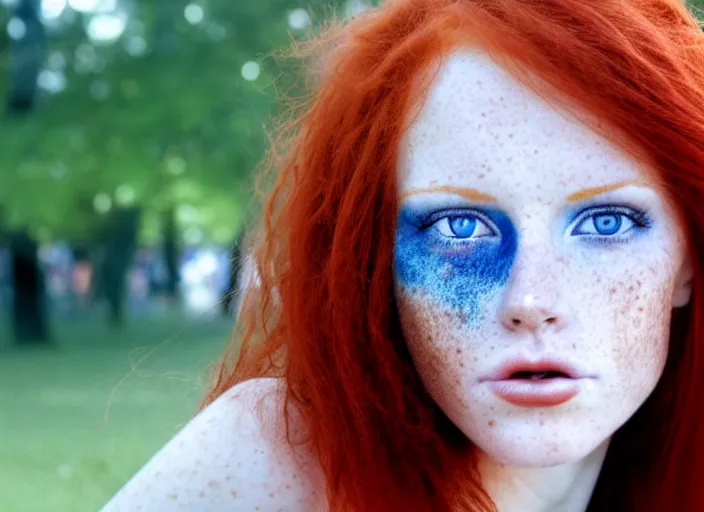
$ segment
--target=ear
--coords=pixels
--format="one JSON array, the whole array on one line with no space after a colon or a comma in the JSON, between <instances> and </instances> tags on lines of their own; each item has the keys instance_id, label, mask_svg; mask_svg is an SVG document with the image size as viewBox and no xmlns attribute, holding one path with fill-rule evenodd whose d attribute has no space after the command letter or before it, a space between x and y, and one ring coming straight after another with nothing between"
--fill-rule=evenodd
<instances>
[{"instance_id":1,"label":"ear","mask_svg":"<svg viewBox=\"0 0 704 512\"><path fill-rule=\"evenodd\" d=\"M672 304L673 308L680 308L685 306L690 302L692 291L692 287L693 271L691 261L687 254L679 271L675 281L675 286L673 292L673 300Z\"/></svg>"}]
</instances>

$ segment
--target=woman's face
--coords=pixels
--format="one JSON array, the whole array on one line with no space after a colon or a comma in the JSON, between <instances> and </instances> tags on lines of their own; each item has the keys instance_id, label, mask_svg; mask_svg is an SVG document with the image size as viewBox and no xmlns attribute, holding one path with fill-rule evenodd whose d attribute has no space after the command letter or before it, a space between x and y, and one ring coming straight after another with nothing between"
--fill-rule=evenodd
<instances>
[{"instance_id":1,"label":"woman's face","mask_svg":"<svg viewBox=\"0 0 704 512\"><path fill-rule=\"evenodd\" d=\"M523 466L546 466L582 458L606 441L638 409L658 383L666 360L671 310L689 301L689 280L682 229L644 167L591 130L546 104L480 51L455 52L444 65L403 142L399 167L399 212L395 251L395 285L402 326L419 375L442 410L483 452L501 462Z\"/></svg>"}]
</instances>

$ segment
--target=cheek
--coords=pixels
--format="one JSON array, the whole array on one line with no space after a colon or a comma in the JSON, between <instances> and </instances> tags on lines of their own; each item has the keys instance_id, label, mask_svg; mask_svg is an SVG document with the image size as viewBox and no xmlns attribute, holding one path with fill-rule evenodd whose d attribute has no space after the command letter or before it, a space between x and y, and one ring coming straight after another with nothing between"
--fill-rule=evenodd
<instances>
[{"instance_id":1,"label":"cheek","mask_svg":"<svg viewBox=\"0 0 704 512\"><path fill-rule=\"evenodd\" d=\"M476 376L478 362L485 359L487 354L495 350L493 344L478 342L483 338L476 329L468 328L467 319L464 313L460 310L449 309L438 305L432 296L426 293L417 293L401 292L396 295L402 329L416 368L427 389L437 402L444 405L449 396L456 396L464 383Z\"/></svg>"},{"instance_id":2,"label":"cheek","mask_svg":"<svg viewBox=\"0 0 704 512\"><path fill-rule=\"evenodd\" d=\"M618 383L619 392L638 397L649 394L657 383L664 367L668 351L672 288L673 281L666 271L654 265L649 265L641 270L623 274L615 279L609 281L604 296L608 297L606 305L611 315L604 315L603 322L594 317L593 322L602 331L593 335L603 344L598 351L599 357L604 359L604 365L612 368Z\"/></svg>"}]
</instances>

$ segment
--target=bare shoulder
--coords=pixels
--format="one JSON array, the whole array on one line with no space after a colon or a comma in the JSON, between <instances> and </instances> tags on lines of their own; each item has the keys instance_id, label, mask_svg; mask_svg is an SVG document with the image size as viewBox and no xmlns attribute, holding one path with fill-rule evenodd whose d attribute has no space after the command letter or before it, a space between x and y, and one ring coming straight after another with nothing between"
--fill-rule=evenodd
<instances>
[{"instance_id":1,"label":"bare shoulder","mask_svg":"<svg viewBox=\"0 0 704 512\"><path fill-rule=\"evenodd\" d=\"M138 510L153 511L190 510L202 512L220 511L311 512L323 509L323 482L319 468L307 446L302 442L291 447L286 441L282 420L283 391L281 381L274 379L257 379L239 384L220 397L192 420L147 463L104 508L102 512L133 511ZM293 427L292 436L303 440L303 433Z\"/></svg>"}]
</instances>

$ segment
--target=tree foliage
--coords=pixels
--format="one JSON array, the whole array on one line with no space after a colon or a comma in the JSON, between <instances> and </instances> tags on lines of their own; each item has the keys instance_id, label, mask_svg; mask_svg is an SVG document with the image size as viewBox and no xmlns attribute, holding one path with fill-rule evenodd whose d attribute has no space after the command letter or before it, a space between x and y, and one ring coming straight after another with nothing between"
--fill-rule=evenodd
<instances>
[{"instance_id":1,"label":"tree foliage","mask_svg":"<svg viewBox=\"0 0 704 512\"><path fill-rule=\"evenodd\" d=\"M129 18L119 39L102 43L90 39L86 27L97 14L79 13L66 8L59 18L46 23L48 42L45 66L39 82L45 87L33 112L20 118L5 118L0 155L0 205L7 224L28 226L40 238L66 237L77 240L90 239L105 223L104 211L116 204L139 204L143 210L142 239L151 242L158 236L163 213L174 207L181 226L196 239L199 232L207 239L230 242L238 232L251 197L250 175L261 159L267 140L263 126L271 114L274 90L271 84L280 71L270 53L307 32L292 28L289 21L305 20L304 6L314 20L331 12L330 2L320 1L302 5L296 0L261 0L257 1L205 0L190 3L185 0L122 0L118 5ZM10 44L6 30L0 37L0 70L7 77ZM2 22L7 25L11 12L4 10ZM7 79L0 84L0 94L6 94Z\"/></svg>"}]
</instances>

